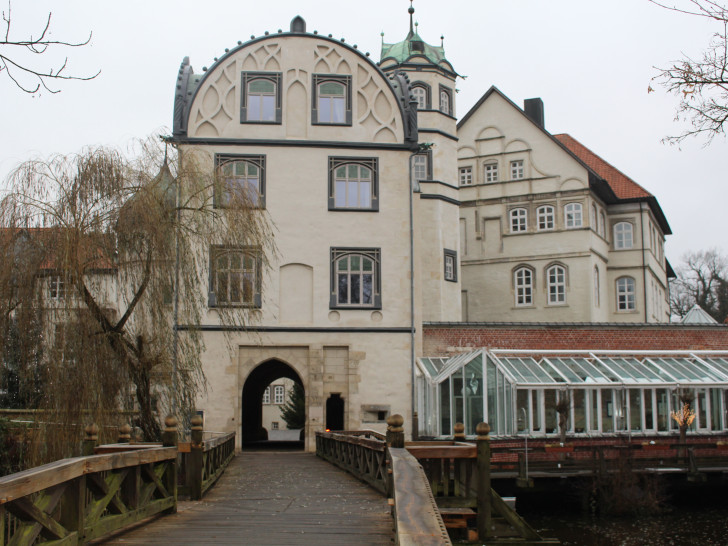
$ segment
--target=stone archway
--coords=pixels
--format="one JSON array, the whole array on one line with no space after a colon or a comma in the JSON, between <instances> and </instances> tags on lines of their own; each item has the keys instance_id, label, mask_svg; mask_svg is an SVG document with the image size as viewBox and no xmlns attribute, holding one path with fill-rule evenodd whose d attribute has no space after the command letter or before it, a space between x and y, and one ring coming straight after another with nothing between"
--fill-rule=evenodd
<instances>
[{"instance_id":1,"label":"stone archway","mask_svg":"<svg viewBox=\"0 0 728 546\"><path fill-rule=\"evenodd\" d=\"M263 427L263 410L262 405L264 392L267 386L277 379L284 378L290 379L302 386L304 385L302 380L298 374L291 366L277 359L272 359L258 365L248 376L243 386L241 406L242 412L241 418L242 432L242 446L266 439L266 432Z\"/></svg>"}]
</instances>

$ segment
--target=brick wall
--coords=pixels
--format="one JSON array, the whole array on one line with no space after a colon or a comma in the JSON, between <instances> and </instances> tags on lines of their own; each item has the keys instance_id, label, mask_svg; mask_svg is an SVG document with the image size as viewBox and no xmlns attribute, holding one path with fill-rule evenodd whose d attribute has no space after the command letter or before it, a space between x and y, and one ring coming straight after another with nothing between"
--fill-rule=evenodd
<instances>
[{"instance_id":1,"label":"brick wall","mask_svg":"<svg viewBox=\"0 0 728 546\"><path fill-rule=\"evenodd\" d=\"M728 350L728 325L692 326L673 324L651 325L639 324L524 324L483 323L430 323L424 325L424 357L444 356L484 347L494 349L611 350Z\"/></svg>"}]
</instances>

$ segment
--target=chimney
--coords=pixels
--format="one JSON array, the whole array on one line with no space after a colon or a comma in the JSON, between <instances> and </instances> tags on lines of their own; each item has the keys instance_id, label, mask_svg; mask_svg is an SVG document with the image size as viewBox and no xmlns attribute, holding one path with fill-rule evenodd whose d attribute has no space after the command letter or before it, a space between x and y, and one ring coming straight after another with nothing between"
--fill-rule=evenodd
<instances>
[{"instance_id":1,"label":"chimney","mask_svg":"<svg viewBox=\"0 0 728 546\"><path fill-rule=\"evenodd\" d=\"M544 105L541 98L524 99L524 109L525 113L531 120L542 128L545 128L544 121Z\"/></svg>"}]
</instances>

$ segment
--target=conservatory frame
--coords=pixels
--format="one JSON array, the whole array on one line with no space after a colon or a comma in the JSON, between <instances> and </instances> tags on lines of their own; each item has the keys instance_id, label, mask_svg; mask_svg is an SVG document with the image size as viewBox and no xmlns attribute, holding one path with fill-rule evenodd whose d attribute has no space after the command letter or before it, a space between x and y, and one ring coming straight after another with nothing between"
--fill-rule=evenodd
<instances>
[{"instance_id":1,"label":"conservatory frame","mask_svg":"<svg viewBox=\"0 0 728 546\"><path fill-rule=\"evenodd\" d=\"M490 423L492 436L528 435L534 437L546 437L559 435L556 402L565 396L570 397L567 431L570 436L655 435L674 433L678 428L671 415L679 406L686 392L692 393L695 418L690 430L704 434L723 433L728 429L728 351L574 351L480 349L448 358L417 358L416 408L419 414L420 435L450 436L455 422L463 422L467 434L473 435L479 419Z\"/></svg>"}]
</instances>

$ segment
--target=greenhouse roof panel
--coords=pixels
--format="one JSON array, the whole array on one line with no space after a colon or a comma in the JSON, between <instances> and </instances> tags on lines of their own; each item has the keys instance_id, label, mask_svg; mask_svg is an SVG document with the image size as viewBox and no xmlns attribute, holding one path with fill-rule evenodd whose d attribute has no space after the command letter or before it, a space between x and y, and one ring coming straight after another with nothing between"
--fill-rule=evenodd
<instances>
[{"instance_id":1,"label":"greenhouse roof panel","mask_svg":"<svg viewBox=\"0 0 728 546\"><path fill-rule=\"evenodd\" d=\"M567 385L581 386L638 385L672 386L728 384L728 352L648 351L582 351L490 350L480 349L449 358L418 358L421 367L426 369L432 382L440 382L446 379L470 363L476 366L483 363L483 355L498 368L508 381L516 385L552 387Z\"/></svg>"}]
</instances>

